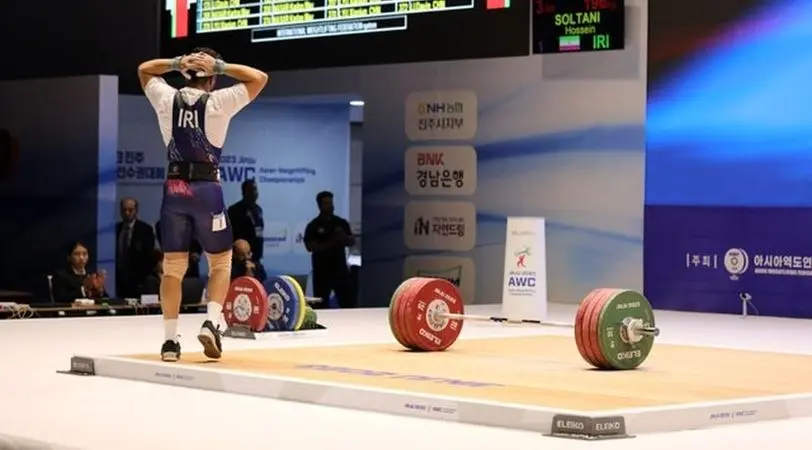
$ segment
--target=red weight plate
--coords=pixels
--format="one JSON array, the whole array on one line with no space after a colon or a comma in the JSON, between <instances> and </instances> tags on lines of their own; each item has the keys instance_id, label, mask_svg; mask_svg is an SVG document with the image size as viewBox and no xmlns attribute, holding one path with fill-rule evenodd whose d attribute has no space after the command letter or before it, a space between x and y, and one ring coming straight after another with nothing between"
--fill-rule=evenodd
<instances>
[{"instance_id":1,"label":"red weight plate","mask_svg":"<svg viewBox=\"0 0 812 450\"><path fill-rule=\"evenodd\" d=\"M585 306L583 318L579 330L582 348L585 353L585 360L594 367L601 367L601 361L599 355L596 354L591 344L590 331L590 319L594 313L597 304L601 304L606 298L608 294L606 289L597 289L590 295L589 302L585 301Z\"/></svg>"},{"instance_id":2,"label":"red weight plate","mask_svg":"<svg viewBox=\"0 0 812 450\"><path fill-rule=\"evenodd\" d=\"M443 313L464 314L464 305L462 296L455 285L444 279L427 279L413 295L403 297L405 313L405 329L412 342L421 349L428 351L443 351L452 346L462 332L463 320L449 319L438 316ZM409 294L415 291L410 290Z\"/></svg>"},{"instance_id":3,"label":"red weight plate","mask_svg":"<svg viewBox=\"0 0 812 450\"><path fill-rule=\"evenodd\" d=\"M223 313L228 327L239 325L249 327L252 331L259 332L264 331L268 320L269 308L266 291L260 282L252 277L239 277L232 281L229 287L223 307Z\"/></svg>"},{"instance_id":4,"label":"red weight plate","mask_svg":"<svg viewBox=\"0 0 812 450\"><path fill-rule=\"evenodd\" d=\"M613 289L604 289L603 295L593 303L587 316L587 345L597 363L596 368L603 369L611 368L601 349L599 335L599 327L601 314L603 310L604 305L615 295L617 291Z\"/></svg>"},{"instance_id":5,"label":"red weight plate","mask_svg":"<svg viewBox=\"0 0 812 450\"><path fill-rule=\"evenodd\" d=\"M590 364L595 365L585 346L584 340L582 336L585 323L584 319L586 314L586 310L591 303L600 293L599 288L592 291L582 300L576 313L574 329L574 335L576 343L576 346L583 359Z\"/></svg>"},{"instance_id":6,"label":"red weight plate","mask_svg":"<svg viewBox=\"0 0 812 450\"><path fill-rule=\"evenodd\" d=\"M390 329L397 342L401 344L404 347L408 348L409 346L402 336L402 332L398 323L397 310L398 302L397 300L402 293L414 282L415 278L411 278L402 282L398 287L390 299L389 314L389 321Z\"/></svg>"},{"instance_id":7,"label":"red weight plate","mask_svg":"<svg viewBox=\"0 0 812 450\"><path fill-rule=\"evenodd\" d=\"M396 310L397 318L397 323L400 335L408 349L418 351L422 349L417 346L412 338L406 325L406 311L405 307L408 302L408 299L413 297L429 280L429 278L415 277L413 283L410 284L408 288L403 290L401 294L396 301L398 305Z\"/></svg>"}]
</instances>

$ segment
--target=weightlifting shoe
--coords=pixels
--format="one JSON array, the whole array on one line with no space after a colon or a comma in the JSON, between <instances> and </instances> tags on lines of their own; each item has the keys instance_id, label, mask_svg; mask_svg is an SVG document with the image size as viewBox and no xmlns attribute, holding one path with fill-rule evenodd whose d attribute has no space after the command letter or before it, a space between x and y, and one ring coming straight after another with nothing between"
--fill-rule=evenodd
<instances>
[{"instance_id":1,"label":"weightlifting shoe","mask_svg":"<svg viewBox=\"0 0 812 450\"><path fill-rule=\"evenodd\" d=\"M175 362L179 360L181 355L181 348L179 342L172 340L166 340L162 346L161 353L161 360L165 362Z\"/></svg>"},{"instance_id":2,"label":"weightlifting shoe","mask_svg":"<svg viewBox=\"0 0 812 450\"><path fill-rule=\"evenodd\" d=\"M197 338L204 348L204 355L209 358L214 359L219 359L222 354L222 348L219 329L210 320L206 320L202 325Z\"/></svg>"}]
</instances>

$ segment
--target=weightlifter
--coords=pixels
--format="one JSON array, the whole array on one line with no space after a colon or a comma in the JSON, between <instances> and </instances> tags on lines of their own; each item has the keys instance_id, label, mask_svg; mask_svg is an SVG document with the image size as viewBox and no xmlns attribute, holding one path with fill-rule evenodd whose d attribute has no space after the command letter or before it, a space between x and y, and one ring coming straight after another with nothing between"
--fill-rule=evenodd
<instances>
[{"instance_id":1,"label":"weightlifter","mask_svg":"<svg viewBox=\"0 0 812 450\"><path fill-rule=\"evenodd\" d=\"M206 320L202 324L198 337L207 358L218 359L223 352L217 325L230 281L232 233L225 207L219 173L219 164L229 122L233 116L255 99L267 82L268 76L259 70L242 65L226 63L213 49L197 48L190 54L169 59L155 59L142 63L138 69L140 83L157 116L162 137L167 147L168 167L160 214L164 273L161 279L160 296L165 328L165 340L161 349L162 361L177 361L182 353L178 337L178 320L181 298L181 283L187 269L189 247L193 239L199 242L207 257L210 270L207 290L209 298ZM173 71L181 72L186 79L186 86L178 91L166 83L162 76ZM218 75L226 75L237 80L237 84L225 89L213 90Z\"/></svg>"}]
</instances>

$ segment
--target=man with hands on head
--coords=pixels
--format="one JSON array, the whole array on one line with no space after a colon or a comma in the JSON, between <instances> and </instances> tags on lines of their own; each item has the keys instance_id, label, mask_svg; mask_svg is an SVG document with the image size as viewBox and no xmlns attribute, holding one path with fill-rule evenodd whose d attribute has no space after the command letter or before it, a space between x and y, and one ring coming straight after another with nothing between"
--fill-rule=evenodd
<instances>
[{"instance_id":1,"label":"man with hands on head","mask_svg":"<svg viewBox=\"0 0 812 450\"><path fill-rule=\"evenodd\" d=\"M218 360L222 352L218 322L231 278L232 244L232 230L227 216L219 174L219 165L230 119L255 98L268 82L268 74L248 66L226 63L216 51L206 48L197 48L190 54L170 59L153 59L138 66L138 75L146 96L155 110L163 140L167 147L168 167L160 214L161 233L164 254L160 293L165 332L161 355L162 361L178 361L181 352L178 336L178 321L181 299L181 283L187 268L191 242L197 241L205 252L209 265L207 317L197 335L207 357ZM184 75L186 86L178 90L166 83L162 76L174 70ZM214 85L219 74L236 79L238 83L228 88L215 90Z\"/></svg>"}]
</instances>

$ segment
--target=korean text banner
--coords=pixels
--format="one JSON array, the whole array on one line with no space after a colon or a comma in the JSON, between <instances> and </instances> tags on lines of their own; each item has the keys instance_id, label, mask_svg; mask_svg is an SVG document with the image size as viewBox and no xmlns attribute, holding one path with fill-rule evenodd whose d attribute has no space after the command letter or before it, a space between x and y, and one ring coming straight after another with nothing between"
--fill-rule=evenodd
<instances>
[{"instance_id":1,"label":"korean text banner","mask_svg":"<svg viewBox=\"0 0 812 450\"><path fill-rule=\"evenodd\" d=\"M644 282L646 293L655 308L694 311L733 313L742 311L742 301L738 295L745 293L751 295L752 311L762 315L794 317L812 317L812 240L812 208L685 207L648 205L645 212L644 257Z\"/></svg>"}]
</instances>

